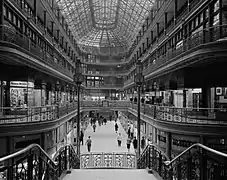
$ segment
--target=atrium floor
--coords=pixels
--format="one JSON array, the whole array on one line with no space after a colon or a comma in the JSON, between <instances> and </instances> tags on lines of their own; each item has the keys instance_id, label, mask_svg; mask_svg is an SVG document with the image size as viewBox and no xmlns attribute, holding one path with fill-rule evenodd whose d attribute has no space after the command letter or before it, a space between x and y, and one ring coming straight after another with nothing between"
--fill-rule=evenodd
<instances>
[{"instance_id":1,"label":"atrium floor","mask_svg":"<svg viewBox=\"0 0 227 180\"><path fill-rule=\"evenodd\" d=\"M86 141L88 136L91 136L92 141L92 145L91 152L102 152L106 153L119 152L128 152L126 145L127 135L125 131L119 121L117 121L118 127L119 127L118 132L117 134L115 131L115 121L108 121L106 125L102 124L104 125L99 126L97 122L96 125L97 125L95 133L94 131L93 133L93 129L90 123L85 131L84 139L84 143L83 147L81 144L81 153L88 153L87 148L85 144ZM120 131L121 134L123 139L122 142L122 146L120 147L118 147L117 142L117 136ZM131 143L130 152L131 153L135 153L135 151Z\"/></svg>"}]
</instances>

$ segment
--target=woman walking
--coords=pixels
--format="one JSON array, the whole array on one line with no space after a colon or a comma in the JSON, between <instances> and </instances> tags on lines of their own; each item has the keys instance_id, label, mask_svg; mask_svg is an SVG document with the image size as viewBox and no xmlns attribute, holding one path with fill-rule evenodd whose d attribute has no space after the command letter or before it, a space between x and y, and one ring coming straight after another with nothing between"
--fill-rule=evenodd
<instances>
[{"instance_id":1,"label":"woman walking","mask_svg":"<svg viewBox=\"0 0 227 180\"><path fill-rule=\"evenodd\" d=\"M121 146L122 138L121 133L119 133L117 137L118 144L119 148Z\"/></svg>"},{"instance_id":2,"label":"woman walking","mask_svg":"<svg viewBox=\"0 0 227 180\"><path fill-rule=\"evenodd\" d=\"M91 150L91 145L92 141L90 137L91 136L89 136L86 142L87 148L89 153Z\"/></svg>"},{"instance_id":3,"label":"woman walking","mask_svg":"<svg viewBox=\"0 0 227 180\"><path fill-rule=\"evenodd\" d=\"M128 154L130 150L131 140L129 136L127 139L127 144Z\"/></svg>"},{"instance_id":4,"label":"woman walking","mask_svg":"<svg viewBox=\"0 0 227 180\"><path fill-rule=\"evenodd\" d=\"M93 132L95 132L96 128L96 124L94 122L93 127Z\"/></svg>"},{"instance_id":5,"label":"woman walking","mask_svg":"<svg viewBox=\"0 0 227 180\"><path fill-rule=\"evenodd\" d=\"M117 134L118 129L118 125L119 124L115 123L115 130Z\"/></svg>"},{"instance_id":6,"label":"woman walking","mask_svg":"<svg viewBox=\"0 0 227 180\"><path fill-rule=\"evenodd\" d=\"M136 153L137 150L137 148L138 144L137 146L138 141L137 141L136 137L134 137L133 142L133 146L135 150Z\"/></svg>"}]
</instances>

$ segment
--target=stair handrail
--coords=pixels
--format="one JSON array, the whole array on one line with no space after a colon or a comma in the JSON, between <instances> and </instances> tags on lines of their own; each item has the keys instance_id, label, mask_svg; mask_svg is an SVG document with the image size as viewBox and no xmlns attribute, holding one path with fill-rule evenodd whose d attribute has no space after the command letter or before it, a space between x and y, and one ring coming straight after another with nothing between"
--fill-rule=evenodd
<instances>
[{"instance_id":1,"label":"stair handrail","mask_svg":"<svg viewBox=\"0 0 227 180\"><path fill-rule=\"evenodd\" d=\"M34 155L38 152L37 156L40 157L45 161L51 169L49 170L54 173L55 178L60 177L65 171L68 172L71 167L73 167L72 163L72 159L69 157L70 153L70 149L72 146L68 144L64 145L65 151L64 153L65 155L63 160L60 156L58 160L59 161L55 161L49 154L45 152L39 144L34 143L18 151L4 157L0 158L0 169L1 169L0 173L4 173L5 170L9 171L5 173L10 172L9 179L12 179L14 175L12 170L9 169L13 167L14 165L18 166L17 161L16 159L22 157L20 156L26 155L27 157L27 161L18 163L29 163L27 164L27 168L28 174L27 172L28 179L31 179L33 175L33 164L29 165L33 159L33 151L35 151ZM47 169L41 166L38 167L42 169L43 169L43 175L39 178L43 179L46 177L44 177L47 173ZM16 176L21 175L19 174L24 172L20 171L16 171ZM46 159L46 160L43 159L44 155ZM62 159L64 162L62 165ZM59 167L59 165L65 167ZM40 173L40 169L39 168L39 171Z\"/></svg>"},{"instance_id":2,"label":"stair handrail","mask_svg":"<svg viewBox=\"0 0 227 180\"><path fill-rule=\"evenodd\" d=\"M63 146L57 150L52 159L55 160L57 155L58 155L60 151L64 149L66 146L70 146L73 150L74 153L77 154L72 144L67 144ZM78 158L79 158L79 157L78 156Z\"/></svg>"},{"instance_id":3,"label":"stair handrail","mask_svg":"<svg viewBox=\"0 0 227 180\"><path fill-rule=\"evenodd\" d=\"M40 145L33 143L35 144L32 144L16 152L9 155L5 156L1 158L0 157L0 162L6 161L7 160L18 156L23 154L24 153L25 153L32 149L36 147L39 147L37 148L43 152L41 153L44 153L53 164L57 165L57 162L56 162L42 149Z\"/></svg>"},{"instance_id":4,"label":"stair handrail","mask_svg":"<svg viewBox=\"0 0 227 180\"><path fill-rule=\"evenodd\" d=\"M213 153L217 155L222 156L226 158L227 158L227 154L216 150L208 147L200 143L196 143L192 145L178 155L176 157L171 160L166 161L164 162L166 166L171 166L173 163L174 162L179 158L185 154L193 148L195 147L199 147Z\"/></svg>"},{"instance_id":5,"label":"stair handrail","mask_svg":"<svg viewBox=\"0 0 227 180\"><path fill-rule=\"evenodd\" d=\"M149 145L148 143L146 147L142 152L142 153L139 158L143 156L146 152L148 148L152 147L152 146L159 150L164 156L165 154L165 157L169 160L170 160L168 156L166 154L161 148L160 150L160 147L155 144L151 143L149 143Z\"/></svg>"}]
</instances>

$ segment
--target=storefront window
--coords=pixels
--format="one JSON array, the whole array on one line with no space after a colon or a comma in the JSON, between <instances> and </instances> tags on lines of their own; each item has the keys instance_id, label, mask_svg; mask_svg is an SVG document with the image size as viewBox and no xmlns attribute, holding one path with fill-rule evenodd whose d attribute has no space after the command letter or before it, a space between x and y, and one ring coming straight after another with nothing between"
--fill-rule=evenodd
<instances>
[{"instance_id":1,"label":"storefront window","mask_svg":"<svg viewBox=\"0 0 227 180\"><path fill-rule=\"evenodd\" d=\"M10 106L13 107L22 107L33 106L33 97L34 83L32 82L15 81L11 81L10 84Z\"/></svg>"}]
</instances>

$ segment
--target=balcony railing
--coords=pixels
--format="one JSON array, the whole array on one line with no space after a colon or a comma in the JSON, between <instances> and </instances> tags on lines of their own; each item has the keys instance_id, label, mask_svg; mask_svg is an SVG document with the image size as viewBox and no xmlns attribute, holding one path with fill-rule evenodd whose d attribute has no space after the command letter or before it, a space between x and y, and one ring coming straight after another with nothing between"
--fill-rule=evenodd
<instances>
[{"instance_id":1,"label":"balcony railing","mask_svg":"<svg viewBox=\"0 0 227 180\"><path fill-rule=\"evenodd\" d=\"M85 108L93 108L100 107L109 108L107 107L112 108L122 108L120 107L128 108L130 104L129 105L129 101L125 101L111 100L107 100L101 101L102 100L98 101L83 101L81 104L82 107Z\"/></svg>"},{"instance_id":2,"label":"balcony railing","mask_svg":"<svg viewBox=\"0 0 227 180\"><path fill-rule=\"evenodd\" d=\"M170 161L169 161L167 156L153 144L148 145L138 160L137 165L139 169L143 169L148 168L157 173L164 180L180 180L184 179L191 180L202 180L206 179L213 180L217 180L215 179L222 180L227 179L227 154L220 152L198 143L191 146Z\"/></svg>"},{"instance_id":3,"label":"balcony railing","mask_svg":"<svg viewBox=\"0 0 227 180\"><path fill-rule=\"evenodd\" d=\"M123 86L123 84L102 84L94 86L90 85L84 85L86 89L110 89L113 88L111 89L118 88L122 88Z\"/></svg>"},{"instance_id":4,"label":"balcony railing","mask_svg":"<svg viewBox=\"0 0 227 180\"><path fill-rule=\"evenodd\" d=\"M223 125L227 124L227 109L223 108L182 108L163 106L152 105L141 103L141 111L142 119L146 115L151 118L167 122L183 123L194 124L205 124L212 125L223 124ZM14 108L12 107L4 107L0 108L0 124L20 123L24 123L44 121L49 121L54 120L68 114L73 111L77 109L77 104L76 102L70 103L63 106L48 106L23 108L19 107ZM137 104L132 103L128 101L122 100L117 100L91 101L87 100L85 101L81 101L81 107L83 110L95 108L125 109L130 109L135 112L137 111Z\"/></svg>"},{"instance_id":5,"label":"balcony railing","mask_svg":"<svg viewBox=\"0 0 227 180\"><path fill-rule=\"evenodd\" d=\"M39 45L31 40L29 37L24 34L23 34L17 30L12 26L8 23L6 21L6 24L1 26L0 27L1 28L3 29L4 37L4 41L7 42L17 45L17 48L27 53L30 53L30 55L40 60L41 62L46 64L54 68L58 71L69 77L73 77L73 76L72 72L63 67L55 62L54 63L54 58L53 53L48 52L44 50L44 48Z\"/></svg>"},{"instance_id":6,"label":"balcony railing","mask_svg":"<svg viewBox=\"0 0 227 180\"><path fill-rule=\"evenodd\" d=\"M223 108L180 108L164 106L158 106L154 105L142 104L141 107L141 113L155 119L164 121L180 123L201 124L227 124L227 119L226 121L227 115L227 109ZM134 110L137 110L137 105L132 103L131 106Z\"/></svg>"},{"instance_id":7,"label":"balcony railing","mask_svg":"<svg viewBox=\"0 0 227 180\"><path fill-rule=\"evenodd\" d=\"M81 164L80 168L82 169L89 168L115 168L120 169L118 168L135 169L136 167L136 158L135 154L125 153L90 153L88 154L81 154L80 159Z\"/></svg>"},{"instance_id":8,"label":"balcony railing","mask_svg":"<svg viewBox=\"0 0 227 180\"><path fill-rule=\"evenodd\" d=\"M76 110L77 104L75 103L71 103L63 106L56 106L58 105L52 106L32 107L27 108L15 107L16 108L10 107L1 107L0 110L0 124L23 123L35 122L46 121L50 121L58 119L67 114L68 114L74 110Z\"/></svg>"}]
</instances>

